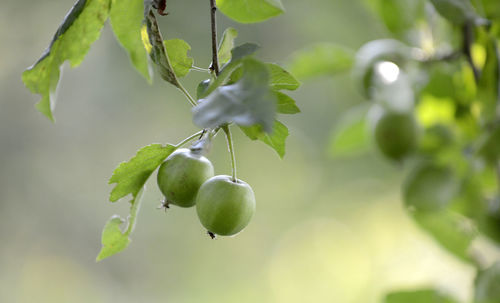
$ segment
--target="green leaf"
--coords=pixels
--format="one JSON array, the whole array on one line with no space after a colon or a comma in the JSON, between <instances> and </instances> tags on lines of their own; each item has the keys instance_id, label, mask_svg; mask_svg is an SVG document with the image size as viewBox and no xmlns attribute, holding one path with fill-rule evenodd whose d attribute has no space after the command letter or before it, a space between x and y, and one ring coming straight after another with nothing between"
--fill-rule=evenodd
<instances>
[{"instance_id":1,"label":"green leaf","mask_svg":"<svg viewBox=\"0 0 500 303\"><path fill-rule=\"evenodd\" d=\"M284 114L296 114L300 112L300 110L296 104L294 99L283 93L279 92L275 92L277 100L277 113Z\"/></svg>"},{"instance_id":2,"label":"green leaf","mask_svg":"<svg viewBox=\"0 0 500 303\"><path fill-rule=\"evenodd\" d=\"M479 272L475 280L475 303L497 303L500 297L500 262L497 262L490 267L485 270Z\"/></svg>"},{"instance_id":3,"label":"green leaf","mask_svg":"<svg viewBox=\"0 0 500 303\"><path fill-rule=\"evenodd\" d=\"M269 68L270 74L270 85L272 89L277 90L285 89L288 90L296 90L301 84L296 80L294 76L278 65L277 64L267 63L267 67Z\"/></svg>"},{"instance_id":4,"label":"green leaf","mask_svg":"<svg viewBox=\"0 0 500 303\"><path fill-rule=\"evenodd\" d=\"M200 82L197 87L196 93L197 99L200 99L205 93L209 86L211 82L211 80L209 79L207 79Z\"/></svg>"},{"instance_id":5,"label":"green leaf","mask_svg":"<svg viewBox=\"0 0 500 303\"><path fill-rule=\"evenodd\" d=\"M182 78L188 74L193 65L194 58L188 57L187 53L191 48L189 44L183 40L179 39L172 39L164 41L165 46L168 57L175 74L177 77Z\"/></svg>"},{"instance_id":6,"label":"green leaf","mask_svg":"<svg viewBox=\"0 0 500 303\"><path fill-rule=\"evenodd\" d=\"M121 163L114 171L112 176L109 181L109 184L117 183L110 195L110 201L114 202L123 197L131 193L135 198L149 177L154 171L176 148L175 146L171 145L152 144L142 148L138 151L136 155L127 162Z\"/></svg>"},{"instance_id":7,"label":"green leaf","mask_svg":"<svg viewBox=\"0 0 500 303\"><path fill-rule=\"evenodd\" d=\"M448 62L438 62L429 67L428 75L429 79L425 86L422 90L422 95L429 94L438 98L459 98L456 92L458 88L454 74L457 73L457 74L461 72L460 67L453 64L449 64Z\"/></svg>"},{"instance_id":8,"label":"green leaf","mask_svg":"<svg viewBox=\"0 0 500 303\"><path fill-rule=\"evenodd\" d=\"M424 15L424 9L426 1L418 0L375 0L375 8L388 30L395 34L402 35L415 26L420 18Z\"/></svg>"},{"instance_id":9,"label":"green leaf","mask_svg":"<svg viewBox=\"0 0 500 303\"><path fill-rule=\"evenodd\" d=\"M119 42L128 51L131 62L134 66L144 78L151 82L151 73L148 59L148 55L144 47L141 36L141 31L143 22L143 0L112 0L110 15L110 22L114 33Z\"/></svg>"},{"instance_id":10,"label":"green leaf","mask_svg":"<svg viewBox=\"0 0 500 303\"><path fill-rule=\"evenodd\" d=\"M193 122L200 127L207 128L214 128L226 123L233 122L241 126L251 126L255 124L261 125L266 132L270 132L272 129L274 118L276 111L276 100L275 96L269 89L269 72L265 64L253 59L248 58L243 62L244 73L242 78L236 83L226 86L219 87L204 99L199 100L199 104L193 108Z\"/></svg>"},{"instance_id":11,"label":"green leaf","mask_svg":"<svg viewBox=\"0 0 500 303\"><path fill-rule=\"evenodd\" d=\"M440 15L446 19L453 24L458 25L462 25L469 21L482 22L483 19L477 15L474 9L469 0L430 0Z\"/></svg>"},{"instance_id":12,"label":"green leaf","mask_svg":"<svg viewBox=\"0 0 500 303\"><path fill-rule=\"evenodd\" d=\"M289 134L287 127L279 121L275 120L272 132L270 133L265 132L260 125L256 125L248 127L239 126L243 133L252 140L259 140L263 142L269 146L276 151L281 158L283 158L285 154L285 141Z\"/></svg>"},{"instance_id":13,"label":"green leaf","mask_svg":"<svg viewBox=\"0 0 500 303\"><path fill-rule=\"evenodd\" d=\"M209 86L199 98L204 98L210 94L216 89L220 86L224 84L236 69L240 67L244 59L254 54L259 47L258 45L251 43L246 43L231 49L231 60L224 65L221 70L218 77L211 82Z\"/></svg>"},{"instance_id":14,"label":"green leaf","mask_svg":"<svg viewBox=\"0 0 500 303\"><path fill-rule=\"evenodd\" d=\"M477 235L476 229L470 220L458 214L445 210L438 212L419 212L417 211L411 212L414 220L425 230L444 248L462 260L473 264L474 262L469 254L469 248L473 241Z\"/></svg>"},{"instance_id":15,"label":"green leaf","mask_svg":"<svg viewBox=\"0 0 500 303\"><path fill-rule=\"evenodd\" d=\"M147 35L144 40L145 47L148 52L150 56L152 61L155 63L162 78L163 79L177 87L180 87L180 85L177 77L172 66L166 51L165 45L160 31L158 25L155 15L151 9L150 5L145 2L145 15L144 15L146 26L147 31Z\"/></svg>"},{"instance_id":16,"label":"green leaf","mask_svg":"<svg viewBox=\"0 0 500 303\"><path fill-rule=\"evenodd\" d=\"M223 70L229 67L240 60L241 60L253 54L260 48L259 45L252 43L245 43L241 45L236 47L231 50L231 60L224 67L223 65Z\"/></svg>"},{"instance_id":17,"label":"green leaf","mask_svg":"<svg viewBox=\"0 0 500 303\"><path fill-rule=\"evenodd\" d=\"M296 52L290 61L290 71L299 79L305 79L323 76L329 76L348 71L352 66L354 62L354 52L351 50L339 45L328 43L320 43Z\"/></svg>"},{"instance_id":18,"label":"green leaf","mask_svg":"<svg viewBox=\"0 0 500 303\"><path fill-rule=\"evenodd\" d=\"M488 120L494 119L495 117L497 104L500 99L500 51L498 46L498 42L495 38L487 36L483 41L486 52L486 59L481 74L477 88L478 88L478 99L481 100L483 111L483 117Z\"/></svg>"},{"instance_id":19,"label":"green leaf","mask_svg":"<svg viewBox=\"0 0 500 303\"><path fill-rule=\"evenodd\" d=\"M419 290L399 291L390 293L384 298L384 303L458 303L458 301L436 290L432 289L421 289Z\"/></svg>"},{"instance_id":20,"label":"green leaf","mask_svg":"<svg viewBox=\"0 0 500 303\"><path fill-rule=\"evenodd\" d=\"M498 160L500 156L500 126L496 126L493 130L487 132L485 131L481 138L479 142L478 153L481 156L488 162L491 164L495 164Z\"/></svg>"},{"instance_id":21,"label":"green leaf","mask_svg":"<svg viewBox=\"0 0 500 303\"><path fill-rule=\"evenodd\" d=\"M67 60L69 60L71 67L76 67L82 62L91 45L100 35L101 30L108 17L110 6L110 0L79 0L75 4L66 17L55 34L49 46L40 59L23 73L22 78L27 88L33 93L39 94L43 97L40 102L35 105L37 109L52 121L54 121L53 112L56 102L55 97L55 93L60 77L60 67Z\"/></svg>"},{"instance_id":22,"label":"green leaf","mask_svg":"<svg viewBox=\"0 0 500 303\"><path fill-rule=\"evenodd\" d=\"M253 23L260 22L279 15L285 11L280 0L254 0L250 1L246 0L216 0L217 8L227 16L240 23Z\"/></svg>"},{"instance_id":23,"label":"green leaf","mask_svg":"<svg viewBox=\"0 0 500 303\"><path fill-rule=\"evenodd\" d=\"M114 215L109 219L104 228L102 234L101 240L102 246L101 250L98 255L96 261L100 261L117 253L125 249L129 245L130 241L129 237L121 232L120 226L126 221L117 215Z\"/></svg>"},{"instance_id":24,"label":"green leaf","mask_svg":"<svg viewBox=\"0 0 500 303\"><path fill-rule=\"evenodd\" d=\"M496 242L498 246L500 243L500 203L497 198L491 205L487 205L488 209L481 214L476 220L479 228L483 235L487 237L491 240ZM479 200L473 201L475 202Z\"/></svg>"},{"instance_id":25,"label":"green leaf","mask_svg":"<svg viewBox=\"0 0 500 303\"><path fill-rule=\"evenodd\" d=\"M500 3L496 0L483 0L482 3L484 7L484 10L486 14L486 17L491 20L500 20ZM499 33L500 33L500 32L496 32Z\"/></svg>"},{"instance_id":26,"label":"green leaf","mask_svg":"<svg viewBox=\"0 0 500 303\"><path fill-rule=\"evenodd\" d=\"M342 116L333 133L329 149L330 154L334 157L349 157L358 156L364 153L370 149L370 136L368 130L366 115L367 113L366 108L355 109Z\"/></svg>"},{"instance_id":27,"label":"green leaf","mask_svg":"<svg viewBox=\"0 0 500 303\"><path fill-rule=\"evenodd\" d=\"M143 187L130 203L131 203L130 213L128 217L128 223L125 231L123 233L120 227L126 221L117 215L111 217L106 224L103 230L101 239L102 247L95 261L100 261L122 251L127 248L131 241L129 237L135 227L135 223L142 199L143 191Z\"/></svg>"},{"instance_id":28,"label":"green leaf","mask_svg":"<svg viewBox=\"0 0 500 303\"><path fill-rule=\"evenodd\" d=\"M237 30L233 28L229 27L224 32L220 43L218 47L218 54L219 64L224 65L222 64L228 63L232 56L231 51L234 47L234 42L238 34Z\"/></svg>"}]
</instances>

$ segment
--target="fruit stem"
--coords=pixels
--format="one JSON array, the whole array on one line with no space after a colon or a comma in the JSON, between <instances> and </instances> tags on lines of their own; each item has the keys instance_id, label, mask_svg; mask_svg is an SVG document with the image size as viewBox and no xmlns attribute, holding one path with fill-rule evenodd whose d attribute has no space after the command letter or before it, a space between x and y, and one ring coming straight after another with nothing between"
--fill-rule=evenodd
<instances>
[{"instance_id":1,"label":"fruit stem","mask_svg":"<svg viewBox=\"0 0 500 303\"><path fill-rule=\"evenodd\" d=\"M201 72L210 73L210 70L205 68L198 67L193 65L191 68L191 70Z\"/></svg>"},{"instance_id":2,"label":"fruit stem","mask_svg":"<svg viewBox=\"0 0 500 303\"><path fill-rule=\"evenodd\" d=\"M179 89L185 96L193 107L197 105L197 103L194 99L185 88L178 80L178 84L177 86Z\"/></svg>"},{"instance_id":3,"label":"fruit stem","mask_svg":"<svg viewBox=\"0 0 500 303\"><path fill-rule=\"evenodd\" d=\"M236 171L236 163L234 150L232 136L228 125L227 124L223 126L222 127L222 128L225 133L228 147L231 157L232 177L232 181L235 182L237 182Z\"/></svg>"},{"instance_id":4,"label":"fruit stem","mask_svg":"<svg viewBox=\"0 0 500 303\"><path fill-rule=\"evenodd\" d=\"M186 138L182 141L175 145L175 148L178 148L190 141L200 136L203 132L203 130L202 130Z\"/></svg>"}]
</instances>

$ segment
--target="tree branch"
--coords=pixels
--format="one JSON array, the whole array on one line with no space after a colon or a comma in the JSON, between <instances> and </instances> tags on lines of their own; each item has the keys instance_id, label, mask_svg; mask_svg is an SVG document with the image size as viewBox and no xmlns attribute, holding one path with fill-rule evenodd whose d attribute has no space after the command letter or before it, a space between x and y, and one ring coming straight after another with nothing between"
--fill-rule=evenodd
<instances>
[{"instance_id":1,"label":"tree branch","mask_svg":"<svg viewBox=\"0 0 500 303\"><path fill-rule=\"evenodd\" d=\"M472 56L472 45L474 42L473 24L469 22L466 22L463 27L463 52L466 57L469 64L473 71L476 83L478 82L480 77L480 73L478 69L475 65Z\"/></svg>"},{"instance_id":2,"label":"tree branch","mask_svg":"<svg viewBox=\"0 0 500 303\"><path fill-rule=\"evenodd\" d=\"M216 17L216 13L217 9L215 0L210 0L211 20L211 26L212 48L212 63L210 67L211 70L214 71L216 76L218 76L219 72L219 67L217 51L217 36Z\"/></svg>"}]
</instances>

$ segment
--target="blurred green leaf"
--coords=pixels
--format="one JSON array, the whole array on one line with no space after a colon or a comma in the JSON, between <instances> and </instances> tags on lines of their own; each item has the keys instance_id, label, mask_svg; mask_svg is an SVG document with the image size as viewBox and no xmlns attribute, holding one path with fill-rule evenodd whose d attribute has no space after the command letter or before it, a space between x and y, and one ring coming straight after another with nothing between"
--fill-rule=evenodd
<instances>
[{"instance_id":1,"label":"blurred green leaf","mask_svg":"<svg viewBox=\"0 0 500 303\"><path fill-rule=\"evenodd\" d=\"M486 206L485 200L483 196L483 183L490 182L485 180L488 178L494 176L495 188L496 191L496 175L492 176L485 176L484 172L482 172L483 175L476 173L470 168L466 173L466 175L461 182L459 195L457 197L450 206L449 209L475 221L479 218L483 216ZM477 224L479 229L480 228L479 224Z\"/></svg>"},{"instance_id":2,"label":"blurred green leaf","mask_svg":"<svg viewBox=\"0 0 500 303\"><path fill-rule=\"evenodd\" d=\"M394 292L387 294L384 300L384 303L458 303L458 301L436 290L432 289L418 289L420 290L400 291Z\"/></svg>"},{"instance_id":3,"label":"blurred green leaf","mask_svg":"<svg viewBox=\"0 0 500 303\"><path fill-rule=\"evenodd\" d=\"M166 51L170 62L175 74L179 79L187 75L193 65L194 58L188 57L187 53L191 48L189 44L183 40L179 39L173 39L164 41Z\"/></svg>"},{"instance_id":4,"label":"blurred green leaf","mask_svg":"<svg viewBox=\"0 0 500 303\"><path fill-rule=\"evenodd\" d=\"M203 96L210 85L211 81L210 79L207 79L200 82L197 87L196 93L197 99L200 99L202 95Z\"/></svg>"},{"instance_id":5,"label":"blurred green leaf","mask_svg":"<svg viewBox=\"0 0 500 303\"><path fill-rule=\"evenodd\" d=\"M283 68L276 64L268 63L267 62L267 66L270 72L270 87L275 90L279 90L283 89L288 90L296 90L300 85L296 78Z\"/></svg>"},{"instance_id":6,"label":"blurred green leaf","mask_svg":"<svg viewBox=\"0 0 500 303\"><path fill-rule=\"evenodd\" d=\"M71 67L76 67L82 62L92 43L99 38L101 30L108 17L111 3L111 0L78 0L67 15L55 34L49 46L40 59L23 73L22 78L27 88L33 93L39 94L43 97L40 102L35 105L37 109L52 121L54 121L53 112L55 105L55 92L58 85L60 74L60 67L67 60L69 60Z\"/></svg>"},{"instance_id":7,"label":"blurred green leaf","mask_svg":"<svg viewBox=\"0 0 500 303\"><path fill-rule=\"evenodd\" d=\"M109 181L109 184L117 183L110 195L110 201L114 202L121 198L131 193L135 198L150 176L154 171L176 148L175 146L171 145L152 144L141 148L133 158L126 162L121 163L114 171L112 176Z\"/></svg>"},{"instance_id":8,"label":"blurred green leaf","mask_svg":"<svg viewBox=\"0 0 500 303\"><path fill-rule=\"evenodd\" d=\"M493 204L496 204L496 210L492 207L482 214L482 216L476 219L479 228L483 235L487 237L498 244L500 244L500 212L499 214L500 206L497 199Z\"/></svg>"},{"instance_id":9,"label":"blurred green leaf","mask_svg":"<svg viewBox=\"0 0 500 303\"><path fill-rule=\"evenodd\" d=\"M165 45L160 31L158 25L155 15L150 6L145 2L145 22L147 30L147 35L143 41L152 61L154 62L162 78L163 79L177 87L181 87L180 86L179 82L172 66L166 51Z\"/></svg>"},{"instance_id":10,"label":"blurred green leaf","mask_svg":"<svg viewBox=\"0 0 500 303\"><path fill-rule=\"evenodd\" d=\"M131 241L129 237L134 228L141 201L142 201L143 187L134 198L130 202L131 204L130 213L127 219L128 223L125 231L123 233L120 227L126 221L117 215L113 215L106 224L103 230L101 239L102 247L95 261L100 261L122 251L127 248Z\"/></svg>"},{"instance_id":11,"label":"blurred green leaf","mask_svg":"<svg viewBox=\"0 0 500 303\"><path fill-rule=\"evenodd\" d=\"M455 123L455 119L456 107L455 100L448 98L437 98L431 95L423 95L420 100L417 106L416 111L419 123L420 123L424 126L428 127L436 125L452 125Z\"/></svg>"},{"instance_id":12,"label":"blurred green leaf","mask_svg":"<svg viewBox=\"0 0 500 303\"><path fill-rule=\"evenodd\" d=\"M420 95L422 99L431 97L435 97L434 101L442 101L454 103L453 107L457 107L458 105L471 106L469 105L477 99L477 87L472 70L468 64L464 62L455 63L443 62L432 63L434 64L424 71L429 76L424 87L420 90Z\"/></svg>"},{"instance_id":13,"label":"blurred green leaf","mask_svg":"<svg viewBox=\"0 0 500 303\"><path fill-rule=\"evenodd\" d=\"M470 218L474 221L482 235L499 244L500 244L500 198L498 195L498 182L497 167L495 164L486 166L475 173L471 172L467 175L460 194L460 199L453 205L453 209Z\"/></svg>"},{"instance_id":14,"label":"blurred green leaf","mask_svg":"<svg viewBox=\"0 0 500 303\"><path fill-rule=\"evenodd\" d=\"M216 0L217 8L227 16L240 23L253 23L260 22L279 15L285 11L280 0L254 0L250 1L244 0Z\"/></svg>"},{"instance_id":15,"label":"blurred green leaf","mask_svg":"<svg viewBox=\"0 0 500 303\"><path fill-rule=\"evenodd\" d=\"M216 89L220 86L224 84L236 69L240 67L244 59L252 55L256 52L259 47L258 45L251 43L246 43L231 49L231 59L224 65L223 65L218 77L213 80L203 94L199 96L200 99L204 98L210 94Z\"/></svg>"},{"instance_id":16,"label":"blurred green leaf","mask_svg":"<svg viewBox=\"0 0 500 303\"><path fill-rule=\"evenodd\" d=\"M419 140L419 150L425 154L434 155L439 153L453 146L455 140L455 136L452 129L444 125L440 124L436 124L429 127L425 128Z\"/></svg>"},{"instance_id":17,"label":"blurred green leaf","mask_svg":"<svg viewBox=\"0 0 500 303\"><path fill-rule=\"evenodd\" d=\"M281 158L283 158L285 154L285 141L289 134L287 127L279 121L275 120L272 132L270 133L265 132L260 125L256 125L248 127L239 126L243 133L252 140L259 140L263 142L269 146L276 151Z\"/></svg>"},{"instance_id":18,"label":"blurred green leaf","mask_svg":"<svg viewBox=\"0 0 500 303\"><path fill-rule=\"evenodd\" d=\"M367 111L365 107L362 109L354 109L343 115L335 127L329 146L329 153L334 157L347 157L358 156L364 153L370 149L370 137L368 129L368 124L366 118Z\"/></svg>"},{"instance_id":19,"label":"blurred green leaf","mask_svg":"<svg viewBox=\"0 0 500 303\"><path fill-rule=\"evenodd\" d=\"M388 30L399 35L403 34L417 24L417 20L423 16L425 1L419 0L375 0L375 8Z\"/></svg>"},{"instance_id":20,"label":"blurred green leaf","mask_svg":"<svg viewBox=\"0 0 500 303\"><path fill-rule=\"evenodd\" d=\"M456 94L457 86L454 80L454 74L460 71L459 67L454 64L450 64L446 62L439 62L429 67L427 73L429 78L425 86L422 90L421 94L424 95L430 94L431 95L438 98L453 98Z\"/></svg>"},{"instance_id":21,"label":"blurred green leaf","mask_svg":"<svg viewBox=\"0 0 500 303\"><path fill-rule=\"evenodd\" d=\"M496 126L493 130L489 131L485 131L479 141L478 146L478 154L491 164L496 164L499 159L500 155L500 126Z\"/></svg>"},{"instance_id":22,"label":"blurred green leaf","mask_svg":"<svg viewBox=\"0 0 500 303\"><path fill-rule=\"evenodd\" d=\"M496 0L482 0L482 4L484 8L486 15L487 18L493 20L500 20L500 2Z\"/></svg>"},{"instance_id":23,"label":"blurred green leaf","mask_svg":"<svg viewBox=\"0 0 500 303\"><path fill-rule=\"evenodd\" d=\"M410 172L405 181L403 187L403 196L405 204L408 208L413 209L419 212L433 212L441 210L451 203L457 194L459 189L459 182L454 173L450 168L441 166L433 163L425 162L419 164Z\"/></svg>"},{"instance_id":24,"label":"blurred green leaf","mask_svg":"<svg viewBox=\"0 0 500 303\"><path fill-rule=\"evenodd\" d=\"M499 302L500 296L500 262L497 262L485 270L479 272L475 280L475 293L474 295L475 303L495 303Z\"/></svg>"},{"instance_id":25,"label":"blurred green leaf","mask_svg":"<svg viewBox=\"0 0 500 303\"><path fill-rule=\"evenodd\" d=\"M296 114L300 112L300 110L297 106L294 99L283 93L279 92L275 92L277 99L277 113L284 114Z\"/></svg>"},{"instance_id":26,"label":"blurred green leaf","mask_svg":"<svg viewBox=\"0 0 500 303\"><path fill-rule=\"evenodd\" d=\"M442 16L453 24L459 25L463 25L468 21L476 21L476 19L481 20L481 19L476 13L473 6L471 4L470 0L430 0L440 15Z\"/></svg>"},{"instance_id":27,"label":"blurred green leaf","mask_svg":"<svg viewBox=\"0 0 500 303\"><path fill-rule=\"evenodd\" d=\"M243 68L244 67L240 66L233 71L228 79L226 84L232 84L240 80L243 75Z\"/></svg>"},{"instance_id":28,"label":"blurred green leaf","mask_svg":"<svg viewBox=\"0 0 500 303\"><path fill-rule=\"evenodd\" d=\"M348 71L352 66L354 62L354 52L348 48L334 44L328 43L320 43L296 52L291 59L289 64L291 73L299 79L305 79L342 73Z\"/></svg>"},{"instance_id":29,"label":"blurred green leaf","mask_svg":"<svg viewBox=\"0 0 500 303\"><path fill-rule=\"evenodd\" d=\"M224 64L228 62L231 58L232 57L231 52L231 51L234 47L234 42L238 34L237 30L233 28L229 27L224 32L222 36L222 38L218 47L218 54L219 64L223 65Z\"/></svg>"},{"instance_id":30,"label":"blurred green leaf","mask_svg":"<svg viewBox=\"0 0 500 303\"><path fill-rule=\"evenodd\" d=\"M460 215L447 210L437 212L426 212L412 211L411 214L415 221L426 231L444 248L462 260L471 263L475 263L469 254L469 247L478 234L475 227L470 220Z\"/></svg>"},{"instance_id":31,"label":"blurred green leaf","mask_svg":"<svg viewBox=\"0 0 500 303\"><path fill-rule=\"evenodd\" d=\"M150 68L148 59L148 55L144 47L141 36L141 31L143 23L143 0L112 0L110 15L110 22L114 33L119 42L128 51L131 62L146 80L151 81Z\"/></svg>"},{"instance_id":32,"label":"blurred green leaf","mask_svg":"<svg viewBox=\"0 0 500 303\"><path fill-rule=\"evenodd\" d=\"M244 73L242 78L236 83L226 86L219 87L204 99L200 100L198 105L193 108L193 120L196 125L205 128L214 128L223 124L233 122L241 126L251 126L256 124L261 125L264 131L271 132L276 111L276 99L269 88L270 74L265 64L253 59L248 58L243 62Z\"/></svg>"},{"instance_id":33,"label":"blurred green leaf","mask_svg":"<svg viewBox=\"0 0 500 303\"><path fill-rule=\"evenodd\" d=\"M486 34L483 38L483 44L486 50L486 59L481 74L477 88L478 88L478 98L481 102L483 109L483 117L488 120L495 118L497 104L500 99L499 92L500 94L500 52L497 39Z\"/></svg>"}]
</instances>

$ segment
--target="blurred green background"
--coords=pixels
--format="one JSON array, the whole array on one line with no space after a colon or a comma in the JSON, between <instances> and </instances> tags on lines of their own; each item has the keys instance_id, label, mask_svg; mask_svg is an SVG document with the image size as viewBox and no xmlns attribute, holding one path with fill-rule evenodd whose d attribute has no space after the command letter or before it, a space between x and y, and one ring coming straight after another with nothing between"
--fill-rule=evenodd
<instances>
[{"instance_id":1,"label":"blurred green background","mask_svg":"<svg viewBox=\"0 0 500 303\"><path fill-rule=\"evenodd\" d=\"M307 82L294 95L303 114L285 118L290 130L286 158L282 161L262 143L251 142L236 130L235 135L239 177L252 185L257 197L257 213L249 226L236 237L210 240L198 220L194 209L170 208L167 213L157 209L161 198L153 177L149 183L131 246L122 253L98 263L94 260L100 248L100 233L105 222L113 214L127 215L128 203L124 200L114 204L107 201L111 186L106 183L115 167L135 154L136 150L151 143L176 143L196 130L191 121L189 105L180 93L157 77L151 87L134 70L107 25L81 66L74 70L65 66L59 89L54 125L32 107L40 98L24 89L20 74L40 56L74 0L31 1L25 0L1 0L0 8L0 302L273 302L315 302L362 303L379 302L387 291L432 286L453 294L463 301L470 299L474 270L442 250L407 217L400 203L400 186L403 174L402 168L388 162L375 152L351 159L333 159L327 152L332 131L347 109L362 101L347 75ZM263 45L258 55L261 59L282 64L298 49L316 42L335 42L356 49L368 40L387 37L388 33L361 0L283 0L287 14L260 24L241 25L219 16L219 31L230 25L240 30L239 43L251 41ZM165 38L183 38L193 47L191 54L197 66L208 66L210 58L208 1L170 1L167 6L170 16L160 19ZM223 136L218 136L210 156L218 174L230 173L229 158ZM206 75L192 71L184 85L192 91Z\"/></svg>"}]
</instances>

